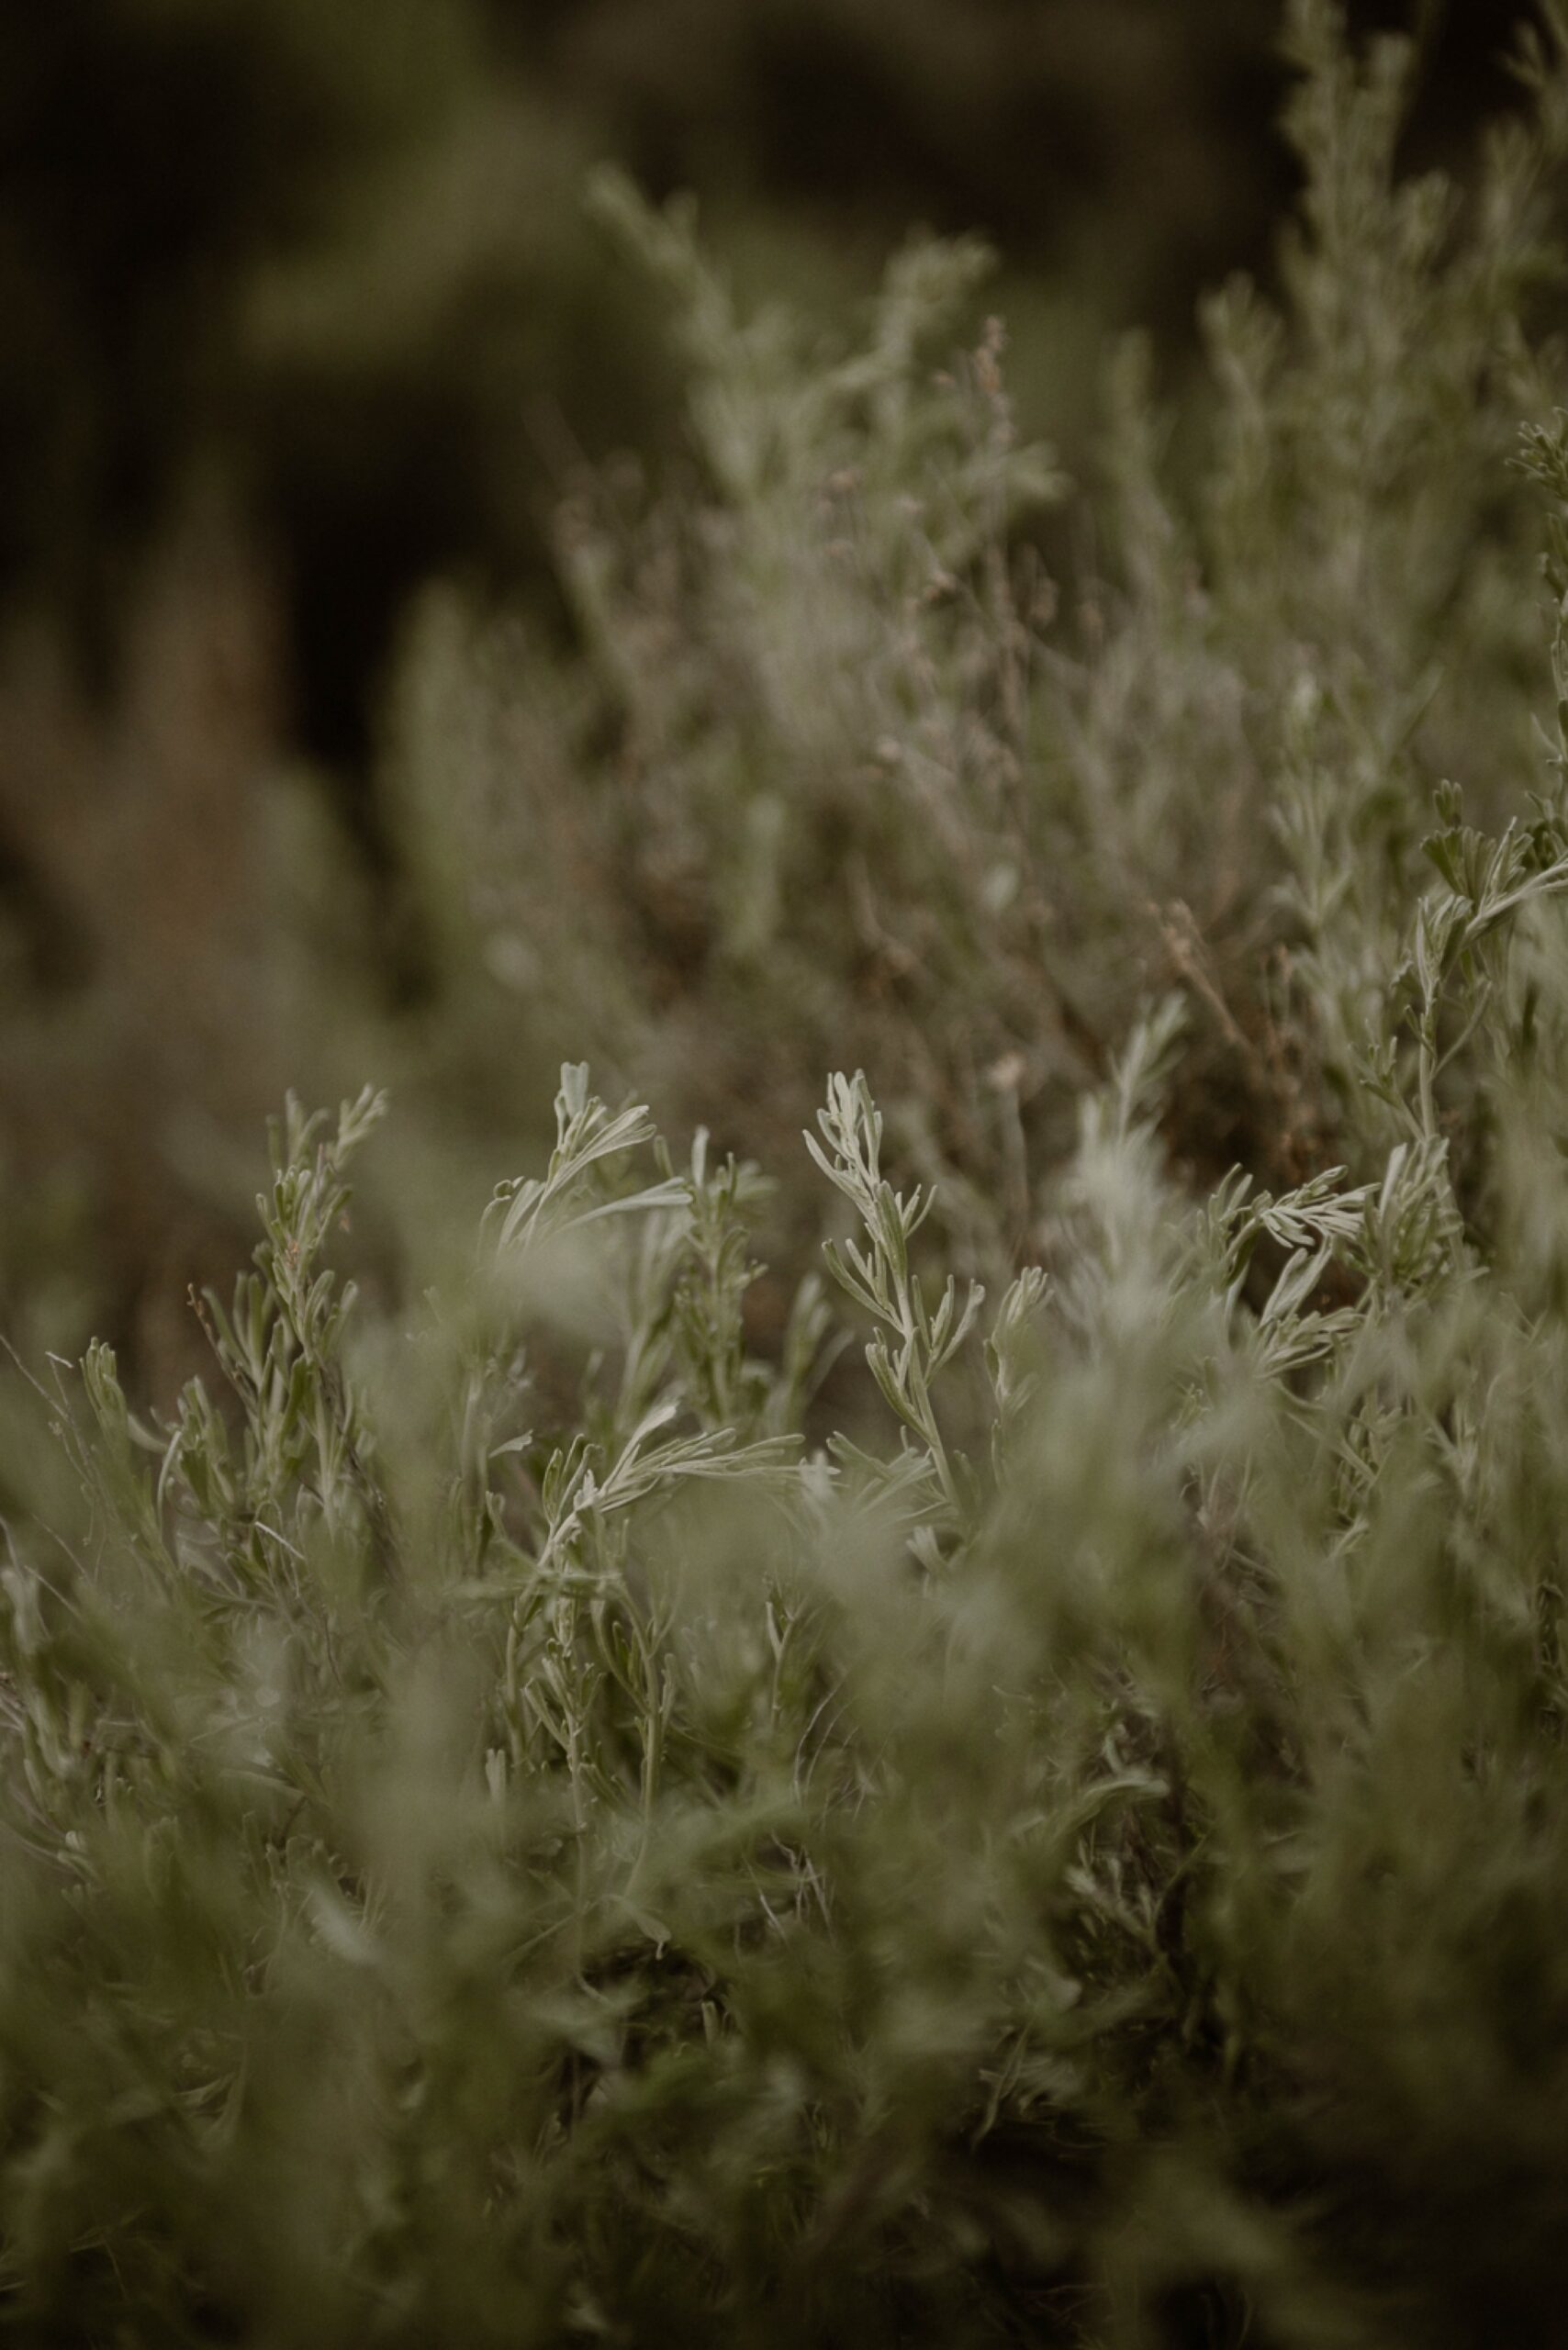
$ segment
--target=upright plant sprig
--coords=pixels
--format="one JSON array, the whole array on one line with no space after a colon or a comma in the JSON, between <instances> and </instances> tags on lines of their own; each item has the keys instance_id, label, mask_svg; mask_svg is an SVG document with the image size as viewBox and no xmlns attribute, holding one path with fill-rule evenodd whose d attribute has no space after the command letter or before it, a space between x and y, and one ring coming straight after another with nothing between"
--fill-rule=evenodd
<instances>
[{"instance_id":1,"label":"upright plant sprig","mask_svg":"<svg viewBox=\"0 0 1568 2350\"><path fill-rule=\"evenodd\" d=\"M1417 1124L1423 1138L1438 1134L1437 1080L1481 1025L1506 968L1506 926L1526 905L1568 890L1568 845L1560 825L1548 816L1526 831L1511 822L1500 836L1489 839L1460 822L1459 791L1446 784L1438 796L1443 828L1422 844L1447 887L1423 897L1414 918L1410 956L1417 999L1409 1019L1417 1043ZM1444 1002L1457 975L1466 998L1464 1024L1456 1040L1442 1047L1438 1028Z\"/></svg>"},{"instance_id":2,"label":"upright plant sprig","mask_svg":"<svg viewBox=\"0 0 1568 2350\"><path fill-rule=\"evenodd\" d=\"M342 1337L357 1292L321 1260L353 1199L345 1168L386 1112L386 1097L367 1086L354 1101L341 1103L334 1131L326 1131L326 1113L307 1113L291 1093L282 1118L269 1121L273 1181L256 1201L263 1236L253 1251L254 1270L239 1278L229 1307L209 1289L197 1307L219 1368L242 1407L241 1458L233 1460L227 1426L198 1379L186 1385L174 1429L166 1438L136 1427L137 1441L163 1454L154 1505L161 1524L165 1502L221 1529L221 1580L237 1569L245 1582L268 1576L299 1559L298 1542L317 1516L331 1534L344 1530L356 1508L364 1514L385 1559L390 1540L385 1494L368 1459L368 1435L342 1361ZM83 1371L100 1426L105 1425L102 1385L90 1360Z\"/></svg>"},{"instance_id":3,"label":"upright plant sprig","mask_svg":"<svg viewBox=\"0 0 1568 2350\"><path fill-rule=\"evenodd\" d=\"M499 1184L481 1221L481 1247L489 1242L498 1253L517 1252L609 1215L685 1205L689 1192L683 1180L671 1174L630 1194L592 1197L591 1171L613 1158L656 1140L655 1129L644 1105L633 1103L612 1113L588 1088L588 1064L564 1064L554 1106L558 1136L543 1178L517 1179Z\"/></svg>"},{"instance_id":4,"label":"upright plant sprig","mask_svg":"<svg viewBox=\"0 0 1568 2350\"><path fill-rule=\"evenodd\" d=\"M1568 411L1559 410L1549 425L1524 428L1518 465L1550 502L1542 571L1551 598L1555 722L1544 744L1556 778L1553 791L1538 799L1532 823L1511 820L1498 835L1465 824L1458 785L1445 780L1436 794L1439 825L1420 845L1440 880L1417 904L1390 995L1396 1014L1365 1056L1360 1075L1371 1091L1399 1113L1418 1145L1440 1149L1443 1125L1438 1082L1487 1024L1490 1013L1506 996L1509 951L1518 917L1528 908L1568 890ZM1401 1035L1414 1042L1415 1101L1407 1101L1399 1069ZM1457 1032L1444 1019L1457 997L1461 1014Z\"/></svg>"},{"instance_id":5,"label":"upright plant sprig","mask_svg":"<svg viewBox=\"0 0 1568 2350\"><path fill-rule=\"evenodd\" d=\"M700 1127L693 1139L688 1185L688 1215L678 1237L682 1259L671 1295L677 1350L693 1405L706 1424L741 1428L756 1423L771 1384L765 1368L747 1360L744 1315L745 1293L761 1269L749 1259L747 1217L768 1187L752 1163L738 1163L732 1156L711 1165L708 1130Z\"/></svg>"},{"instance_id":6,"label":"upright plant sprig","mask_svg":"<svg viewBox=\"0 0 1568 2350\"><path fill-rule=\"evenodd\" d=\"M928 1305L923 1284L910 1264L910 1242L930 1212L935 1194L916 1185L907 1198L884 1180L880 1168L881 1120L862 1071L852 1078L833 1074L818 1121L827 1150L807 1131L803 1137L814 1162L857 1211L869 1244L824 1242L824 1256L836 1281L881 1326L866 1347L866 1359L878 1386L898 1418L924 1445L947 1511L962 1524L969 1505L931 1404L931 1383L969 1337L985 1296L983 1285L971 1281L961 1309L952 1275L934 1313Z\"/></svg>"},{"instance_id":7,"label":"upright plant sprig","mask_svg":"<svg viewBox=\"0 0 1568 2350\"><path fill-rule=\"evenodd\" d=\"M628 1192L615 1181L613 1162L657 1138L645 1105L630 1102L612 1112L590 1089L587 1063L564 1065L554 1102L556 1140L543 1177L512 1178L498 1184L480 1220L476 1256L482 1282L494 1270L517 1272L536 1248L609 1216L678 1207L684 1198L683 1186L666 1169L663 1181ZM517 1432L498 1442L498 1429L527 1386L527 1357L511 1330L503 1343L492 1329L466 1367L466 1391L458 1430L459 1466L454 1490L461 1524L482 1533L480 1550L501 1524L501 1504L491 1484L491 1470L501 1454L525 1452L532 1438Z\"/></svg>"},{"instance_id":8,"label":"upright plant sprig","mask_svg":"<svg viewBox=\"0 0 1568 2350\"><path fill-rule=\"evenodd\" d=\"M555 1102L557 1141L544 1176L499 1185L481 1222L481 1247L487 1237L497 1258L504 1259L613 1215L678 1211L692 1232L705 1234L716 1256L710 1272L735 1308L747 1274L730 1232L740 1170L731 1169L720 1201L709 1196L705 1136L697 1144L690 1177L675 1174L644 1105L630 1104L614 1113L590 1090L587 1064L566 1064ZM637 1420L610 1460L582 1435L553 1453L539 1489L545 1528L535 1566L567 1561L593 1524L683 1477L723 1477L778 1464L794 1453L794 1440L786 1437L737 1445L735 1426L722 1420L694 1435L650 1440L677 1419L690 1399L677 1377L650 1395L639 1382ZM741 1375L728 1316L718 1316L711 1295L707 1327L700 1334L692 1313L684 1332L688 1356L706 1350L708 1400L727 1395ZM608 1162L644 1145L656 1147L664 1171L656 1181L628 1192L606 1191L603 1177ZM669 1366L668 1344L654 1345L648 1323L667 1321L671 1302L657 1294L641 1300L640 1326L627 1333L628 1352ZM678 1278L678 1258L673 1256L655 1292Z\"/></svg>"},{"instance_id":9,"label":"upright plant sprig","mask_svg":"<svg viewBox=\"0 0 1568 2350\"><path fill-rule=\"evenodd\" d=\"M263 1281L275 1298L282 1322L313 1383L312 1423L319 1465L319 1496L328 1526L335 1525L345 1487L353 1487L375 1517L385 1505L379 1486L364 1467L353 1399L340 1365L339 1341L355 1294L352 1281L339 1290L336 1275L318 1263L332 1232L342 1223L352 1194L342 1169L386 1113L386 1097L367 1085L353 1102L342 1103L332 1141L318 1140L320 1115L308 1117L291 1094L283 1124L271 1123L274 1189L257 1201L265 1236L254 1257Z\"/></svg>"},{"instance_id":10,"label":"upright plant sprig","mask_svg":"<svg viewBox=\"0 0 1568 2350\"><path fill-rule=\"evenodd\" d=\"M624 1280L619 1312L626 1360L619 1396L594 1422L549 1448L534 1483L532 1539L508 1557L499 1575L468 1582L466 1595L510 1598L499 1709L513 1768L554 1759L564 1762L582 1825L591 1794L618 1803L625 1794L619 1740L630 1736L638 1751L636 1798L646 1830L657 1791L677 1687L668 1651L668 1621L626 1577L637 1512L658 1507L693 1482L743 1481L754 1493L796 1479L799 1438L786 1432L740 1438L761 1417L756 1372L745 1358L739 1304L749 1277L742 1208L756 1189L756 1171L729 1163L711 1170L705 1134L696 1139L689 1174L678 1174L644 1105L611 1111L590 1090L587 1064L566 1065L556 1100L557 1141L544 1175L502 1184L484 1214L480 1251L499 1265L612 1215L646 1214L646 1228L634 1248L614 1253ZM627 1191L610 1163L644 1146L653 1148L660 1179ZM701 1424L684 1432L676 1425L686 1416ZM515 1438L504 1449L525 1450L529 1440Z\"/></svg>"}]
</instances>

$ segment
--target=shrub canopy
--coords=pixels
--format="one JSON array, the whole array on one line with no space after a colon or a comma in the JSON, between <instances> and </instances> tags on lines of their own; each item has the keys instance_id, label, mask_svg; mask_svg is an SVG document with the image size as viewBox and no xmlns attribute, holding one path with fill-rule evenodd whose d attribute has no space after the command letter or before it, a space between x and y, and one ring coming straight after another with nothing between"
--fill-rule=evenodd
<instances>
[{"instance_id":1,"label":"shrub canopy","mask_svg":"<svg viewBox=\"0 0 1568 2350\"><path fill-rule=\"evenodd\" d=\"M695 364L688 491L629 517L608 487L562 524L588 654L517 683L502 639L444 599L410 651L390 769L475 1069L503 1069L514 998L643 1082L618 1106L569 1058L542 1171L504 1183L455 1250L423 1200L403 1243L427 1293L362 1305L335 1261L379 1095L277 1122L252 1268L202 1307L221 1384L134 1409L101 1346L18 1408L0 1636L0 2311L20 2343L1387 2344L1549 2341L1568 2286L1564 1465L1568 1459L1568 419L1555 409L1545 195L1568 138L1565 28L1523 46L1534 113L1495 135L1468 193L1394 171L1407 51L1348 52L1331 8L1293 10L1305 194L1279 311L1237 285L1208 309L1218 421L1202 496L1177 510L1137 349L1113 384L1102 562L1057 612L1023 526L1059 484L1013 429L996 330L934 382L924 346L980 263L969 245L909 248L855 351L823 355L787 317L739 318L685 218L606 183L599 207L668 288ZM678 1158L641 1099L705 1121Z\"/></svg>"}]
</instances>

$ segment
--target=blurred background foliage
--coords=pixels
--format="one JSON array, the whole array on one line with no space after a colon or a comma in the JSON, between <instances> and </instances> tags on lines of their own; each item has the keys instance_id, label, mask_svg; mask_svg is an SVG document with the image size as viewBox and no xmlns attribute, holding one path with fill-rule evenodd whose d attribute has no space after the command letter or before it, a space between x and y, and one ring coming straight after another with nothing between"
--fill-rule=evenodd
<instances>
[{"instance_id":1,"label":"blurred background foliage","mask_svg":"<svg viewBox=\"0 0 1568 2350\"><path fill-rule=\"evenodd\" d=\"M593 640L631 608L597 601L572 499L642 513L704 467L683 411L684 355L666 306L583 205L587 174L612 158L655 199L689 188L743 306L783 295L828 324L853 322L913 224L988 239L999 269L949 339L973 341L988 307L1009 319L1009 380L1024 439L1050 442L1070 487L1031 511L1051 568L1093 570L1100 551L1073 485L1092 476L1103 424L1103 358L1122 328L1149 326L1181 450L1203 440L1196 297L1238 267L1269 277L1294 166L1275 127L1285 83L1267 0L59 0L0 14L0 1163L6 1206L0 1312L24 1348L77 1348L91 1326L119 1339L138 1381L165 1389L200 1345L184 1294L235 1259L259 1117L290 1081L310 1094L386 1076L400 1094L395 1182L435 1201L490 1181L528 1142L562 1054L622 1055L666 1012L661 1066L681 1108L715 1113L784 1081L769 1069L678 1019L682 966L701 954L676 870L617 893L605 867L637 857L628 830L574 811L581 771L642 756ZM563 911L545 989L525 945L484 965L450 864L485 858L484 833L444 826L443 776L530 777L527 803ZM1424 61L1401 162L1463 162L1476 120L1509 101L1498 11L1354 6L1356 30L1417 23ZM479 713L465 630L477 611L507 688ZM609 940L617 921L642 927L638 953Z\"/></svg>"}]
</instances>

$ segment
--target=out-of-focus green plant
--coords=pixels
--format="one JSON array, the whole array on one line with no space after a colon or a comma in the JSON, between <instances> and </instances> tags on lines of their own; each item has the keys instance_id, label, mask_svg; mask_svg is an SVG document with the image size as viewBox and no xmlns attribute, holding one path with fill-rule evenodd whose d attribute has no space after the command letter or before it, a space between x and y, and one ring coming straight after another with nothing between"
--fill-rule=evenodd
<instances>
[{"instance_id":1,"label":"out-of-focus green plant","mask_svg":"<svg viewBox=\"0 0 1568 2350\"><path fill-rule=\"evenodd\" d=\"M1202 519L1186 536L1159 491L1148 408L1129 398L1119 429L1119 581L1090 595L1071 649L1026 626L1006 534L1043 476L1008 441L990 337L963 383L923 380L913 320L970 263L919 252L900 266L862 353L808 365L782 326L738 327L682 221L610 199L708 341L693 421L703 481L618 554L593 528L573 553L599 674L553 679L532 773L450 609L431 621L476 767L446 775L498 821L440 864L449 957L496 1072L520 955L557 1021L661 983L670 1094L778 1086L728 1129L778 1127L814 1053L816 1127L757 1168L698 1134L678 1164L637 1091L615 1107L567 1060L543 1171L502 1183L461 1250L410 1238L429 1293L399 1306L353 1297L332 1263L380 1097L280 1122L253 1268L204 1313L226 1392L138 1411L103 1348L34 1395L53 1437L17 1457L0 1620L0 2316L18 2343L656 2344L1460 2344L1554 2340L1565 2290L1568 1492L1568 972L1561 719L1568 429L1520 330L1534 188L1561 136L1562 42L1538 55L1538 121L1505 139L1470 218L1394 185L1395 49L1354 70L1325 7L1295 9L1310 195L1288 317L1226 311L1227 427ZM751 1251L765 1221L793 1236L847 1208L824 1259L868 1343L861 1382L821 1279L765 1276ZM438 834L432 776L404 741L408 822ZM1547 659L1519 498L1549 542ZM560 789L609 712L621 729L570 805ZM678 873L696 910L685 933L657 894ZM651 1018L619 1056L657 1066Z\"/></svg>"},{"instance_id":2,"label":"out-of-focus green plant","mask_svg":"<svg viewBox=\"0 0 1568 2350\"><path fill-rule=\"evenodd\" d=\"M1455 774L1485 820L1515 809L1538 782L1531 709L1546 683L1525 577L1537 530L1511 459L1519 421L1550 414L1551 205L1566 137L1558 20L1520 50L1529 107L1486 140L1471 188L1396 169L1413 52L1393 39L1354 57L1331 7L1290 12L1299 89L1287 123L1305 180L1275 303L1238 282L1205 309L1215 397L1208 455L1190 500L1167 487L1148 352L1134 342L1112 369L1095 561L1061 589L1042 576L1028 533L1066 495L1046 453L1017 436L993 324L957 370L932 365L985 263L978 246L913 244L893 264L857 346L827 350L783 309L745 317L678 206L655 212L613 176L596 185L594 207L667 296L689 374L690 481L652 500L629 475L591 481L561 518L560 562L588 651L563 672L540 648L434 599L409 653L391 792L455 986L497 1009L510 989L548 1033L777 1164L830 1061L874 1069L890 1137L988 1279L1039 1246L1039 1173L1070 1147L1079 1094L1102 1081L1144 999L1182 989L1193 1007L1187 1079L1171 1105L1179 1152L1214 1181L1238 1157L1276 1188L1395 1138L1384 1090L1369 1073L1438 784Z\"/></svg>"},{"instance_id":3,"label":"out-of-focus green plant","mask_svg":"<svg viewBox=\"0 0 1568 2350\"><path fill-rule=\"evenodd\" d=\"M1562 2287L1554 2143L1562 2081L1562 1674L1553 1468L1568 1405L1563 1287L1540 1294L1540 1204L1505 1156L1487 1226L1461 1236L1440 1144L1395 1145L1377 1182L1182 1197L1157 1140L1182 1038L1171 1004L1136 1029L1058 1185L1050 1255L1009 1294L980 1371L952 1286L934 1309L909 1252L924 1204L891 1192L866 1081L832 1079L813 1155L867 1228L829 1260L879 1336L868 1354L904 1449L803 1453L785 1390L824 1346L816 1294L783 1371L745 1357L735 1318L755 1178L697 1149L678 1176L640 1105L611 1113L568 1067L547 1172L497 1192L468 1277L381 1348L353 1344L353 1301L321 1261L378 1101L282 1125L254 1271L207 1312L234 1421L194 1382L166 1425L130 1413L101 1348L51 1404L87 1504L75 1528L14 1529L5 1579L4 2290L17 2338L559 2341L577 2337L1106 2341L1479 2339L1484 2320L1535 2339ZM1568 1102L1562 1020L1506 1040L1525 984L1504 973L1462 1047L1499 1122ZM992 1427L987 1474L948 1449L930 1401L938 1370ZM1564 995L1568 950L1546 886L1506 908ZM595 1333L575 1413L554 1423L562 1312ZM1271 1249L1278 1270L1252 1304L1249 1265Z\"/></svg>"}]
</instances>

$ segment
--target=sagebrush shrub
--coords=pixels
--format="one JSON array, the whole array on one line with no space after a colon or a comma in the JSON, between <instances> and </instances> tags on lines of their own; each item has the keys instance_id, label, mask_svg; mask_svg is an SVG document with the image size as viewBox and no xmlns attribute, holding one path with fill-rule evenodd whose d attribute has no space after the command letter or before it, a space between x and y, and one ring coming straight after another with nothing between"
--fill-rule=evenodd
<instances>
[{"instance_id":1,"label":"sagebrush shrub","mask_svg":"<svg viewBox=\"0 0 1568 2350\"><path fill-rule=\"evenodd\" d=\"M834 1075L766 1181L700 1130L678 1163L636 1097L614 1108L568 1060L543 1172L500 1185L460 1261L420 1300L365 1313L330 1261L381 1097L278 1124L253 1270L205 1310L226 1396L193 1382L168 1416L132 1409L102 1348L39 1394L84 1502L51 1495L11 1528L0 1629L7 1894L0 1921L0 2310L21 2342L1545 2344L1568 2288L1564 1467L1568 1455L1567 428L1528 308L1568 83L1561 29L1534 51L1535 118L1500 136L1469 204L1394 179L1401 48L1353 66L1326 7L1294 14L1308 195L1281 317L1235 294L1216 315L1221 429L1193 522L1159 491L1148 411L1123 371L1116 582L1087 591L1074 652L1026 618L1007 532L1047 476L1012 440L991 336L968 378L924 384L913 358L924 298L968 277L968 252L906 256L859 357L805 366L783 328L738 329L684 224L607 199L686 304L707 484L619 556L585 523L573 559L622 732L569 808L515 778L541 829L442 849L454 957L467 920L523 925L560 1018L597 954L639 1015L625 1060L690 1051L694 1095L755 1047L777 1098L733 1104L733 1125L780 1126L801 1064L890 1071ZM506 697L447 609L422 656L470 696L473 807L495 805ZM824 1258L758 1326L753 1234L769 1216L787 1236L834 1219ZM416 727L402 747L410 819L435 826Z\"/></svg>"}]
</instances>

